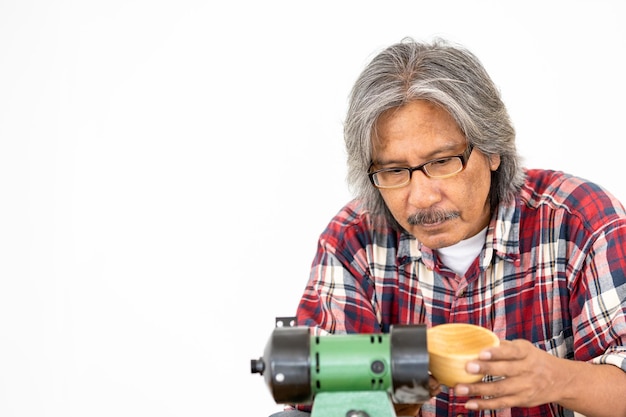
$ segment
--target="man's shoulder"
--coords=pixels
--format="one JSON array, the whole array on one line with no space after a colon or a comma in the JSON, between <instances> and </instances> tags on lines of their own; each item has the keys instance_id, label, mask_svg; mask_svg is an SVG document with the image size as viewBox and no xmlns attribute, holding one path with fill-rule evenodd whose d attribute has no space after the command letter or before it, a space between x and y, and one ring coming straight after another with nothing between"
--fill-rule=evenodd
<instances>
[{"instance_id":1,"label":"man's shoulder","mask_svg":"<svg viewBox=\"0 0 626 417\"><path fill-rule=\"evenodd\" d=\"M588 180L562 171L541 169L528 169L526 172L526 178L524 186L522 188L522 198L528 203L534 202L539 204L547 202L558 205L570 202L579 202L584 199L593 198L599 195L605 195L608 193L602 187Z\"/></svg>"},{"instance_id":2,"label":"man's shoulder","mask_svg":"<svg viewBox=\"0 0 626 417\"><path fill-rule=\"evenodd\" d=\"M358 199L353 199L345 204L334 216L332 222L341 227L345 227L358 226L366 228L381 227L386 228L389 224L384 215L379 215L371 212L363 201Z\"/></svg>"},{"instance_id":3,"label":"man's shoulder","mask_svg":"<svg viewBox=\"0 0 626 417\"><path fill-rule=\"evenodd\" d=\"M557 210L563 210L581 219L587 224L606 223L609 218L619 218L624 219L625 215L622 204L615 196L598 184L578 176L560 171L535 169L526 171L526 181L521 191L521 199L526 208L537 209L541 207L550 207Z\"/></svg>"},{"instance_id":4,"label":"man's shoulder","mask_svg":"<svg viewBox=\"0 0 626 417\"><path fill-rule=\"evenodd\" d=\"M328 225L323 235L324 238L339 246L344 245L352 246L358 241L360 245L369 244L380 244L385 241L385 245L389 245L391 241L397 241L400 234L396 231L383 214L378 214L372 213L364 202L358 199L353 199L346 204L337 212Z\"/></svg>"}]
</instances>

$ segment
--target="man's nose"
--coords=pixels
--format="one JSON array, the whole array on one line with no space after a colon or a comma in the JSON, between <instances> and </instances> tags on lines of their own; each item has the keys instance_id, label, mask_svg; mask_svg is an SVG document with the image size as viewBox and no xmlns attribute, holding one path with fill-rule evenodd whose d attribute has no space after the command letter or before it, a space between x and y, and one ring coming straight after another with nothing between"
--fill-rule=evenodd
<instances>
[{"instance_id":1,"label":"man's nose","mask_svg":"<svg viewBox=\"0 0 626 417\"><path fill-rule=\"evenodd\" d=\"M439 181L428 177L425 173L420 170L417 170L412 173L410 181L407 186L409 190L409 203L417 208L428 208L441 200L441 193L439 187Z\"/></svg>"}]
</instances>

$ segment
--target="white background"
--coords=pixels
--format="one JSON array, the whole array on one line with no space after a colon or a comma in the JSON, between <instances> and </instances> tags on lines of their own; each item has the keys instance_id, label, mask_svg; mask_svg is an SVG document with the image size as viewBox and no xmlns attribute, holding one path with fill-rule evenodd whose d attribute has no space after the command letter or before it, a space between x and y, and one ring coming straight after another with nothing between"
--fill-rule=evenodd
<instances>
[{"instance_id":1,"label":"white background","mask_svg":"<svg viewBox=\"0 0 626 417\"><path fill-rule=\"evenodd\" d=\"M260 376L250 374L250 359L260 357L278 316L294 314L320 231L351 195L346 185L342 125L349 89L363 67L378 50L407 36L426 40L439 35L468 46L480 57L501 90L518 132L518 146L528 166L561 169L592 179L626 200L624 125L626 86L626 2L616 1L252 1L125 0L89 1L0 0L0 416L265 416L279 409Z\"/></svg>"}]
</instances>

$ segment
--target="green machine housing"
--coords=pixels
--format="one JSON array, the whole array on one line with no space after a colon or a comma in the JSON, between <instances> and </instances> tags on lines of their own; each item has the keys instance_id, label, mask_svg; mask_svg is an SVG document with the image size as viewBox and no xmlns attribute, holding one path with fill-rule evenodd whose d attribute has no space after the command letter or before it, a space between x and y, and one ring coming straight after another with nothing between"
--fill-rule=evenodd
<instances>
[{"instance_id":1,"label":"green machine housing","mask_svg":"<svg viewBox=\"0 0 626 417\"><path fill-rule=\"evenodd\" d=\"M429 400L428 382L429 376L428 368L427 333L425 325L397 325L391 327L389 334L353 334L313 335L307 326L276 327L266 345L262 358L251 360L251 373L261 373L277 404L312 404L312 417L395 417L393 404L420 404Z\"/></svg>"}]
</instances>

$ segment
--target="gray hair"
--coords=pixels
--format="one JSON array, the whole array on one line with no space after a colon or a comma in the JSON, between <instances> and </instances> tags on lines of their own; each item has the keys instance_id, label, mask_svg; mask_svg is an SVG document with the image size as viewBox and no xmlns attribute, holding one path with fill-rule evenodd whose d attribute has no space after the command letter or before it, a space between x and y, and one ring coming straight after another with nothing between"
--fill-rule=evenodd
<instances>
[{"instance_id":1,"label":"gray hair","mask_svg":"<svg viewBox=\"0 0 626 417\"><path fill-rule=\"evenodd\" d=\"M490 200L492 211L500 201L510 201L523 184L524 175L515 146L515 131L499 92L478 58L465 48L437 38L431 43L419 43L409 38L385 49L373 58L360 75L352 89L344 129L344 135L348 159L348 183L356 194L373 213L385 214L395 227L399 227L388 210L378 190L370 183L367 172L372 161L372 140L375 136L376 121L386 110L399 107L413 100L424 99L438 104L450 113L469 142L486 155L500 155L501 161L499 168L492 173Z\"/></svg>"}]
</instances>

